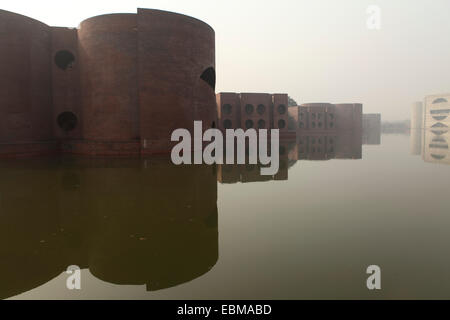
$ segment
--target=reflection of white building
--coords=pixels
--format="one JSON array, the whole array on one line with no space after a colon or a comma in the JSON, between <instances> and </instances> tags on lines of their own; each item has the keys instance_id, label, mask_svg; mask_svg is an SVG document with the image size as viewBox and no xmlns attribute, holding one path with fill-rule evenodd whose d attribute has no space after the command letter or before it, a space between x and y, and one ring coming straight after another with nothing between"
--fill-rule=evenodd
<instances>
[{"instance_id":1,"label":"reflection of white building","mask_svg":"<svg viewBox=\"0 0 450 320\"><path fill-rule=\"evenodd\" d=\"M424 109L422 115L423 120L422 151L422 156L425 161L429 162L450 164L450 154L449 150L450 136L450 94L443 94L439 95L432 95L425 97L424 104Z\"/></svg>"},{"instance_id":2,"label":"reflection of white building","mask_svg":"<svg viewBox=\"0 0 450 320\"><path fill-rule=\"evenodd\" d=\"M437 134L433 131L429 130L425 130L424 133L423 155L422 153L423 160L427 162L440 163L450 164L450 153L449 149L450 137L450 131L441 131L441 133Z\"/></svg>"}]
</instances>

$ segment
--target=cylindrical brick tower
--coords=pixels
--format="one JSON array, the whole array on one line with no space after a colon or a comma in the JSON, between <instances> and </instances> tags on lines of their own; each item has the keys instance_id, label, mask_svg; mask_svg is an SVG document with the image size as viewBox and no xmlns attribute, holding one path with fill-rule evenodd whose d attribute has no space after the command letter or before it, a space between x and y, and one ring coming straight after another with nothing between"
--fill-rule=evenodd
<instances>
[{"instance_id":1,"label":"cylindrical brick tower","mask_svg":"<svg viewBox=\"0 0 450 320\"><path fill-rule=\"evenodd\" d=\"M53 138L51 119L52 110L50 54L51 40L50 29L47 25L27 17L9 12L0 10L0 68L1 72L0 83L0 145L0 155L6 155L10 153L32 153L46 147L46 143ZM28 145L21 149L20 145Z\"/></svg>"},{"instance_id":2,"label":"cylindrical brick tower","mask_svg":"<svg viewBox=\"0 0 450 320\"><path fill-rule=\"evenodd\" d=\"M193 134L193 120L203 120L203 129L217 127L217 116L215 96L215 34L213 29L205 23L194 18L179 14L156 10L138 9L138 52L140 123L140 129L142 144L142 153L160 153L170 152L173 143L170 142L171 134L175 129L182 128L189 129Z\"/></svg>"},{"instance_id":3,"label":"cylindrical brick tower","mask_svg":"<svg viewBox=\"0 0 450 320\"><path fill-rule=\"evenodd\" d=\"M125 142L139 139L138 97L137 46L137 19L135 14L110 14L91 18L81 23L78 33L79 41L79 51L81 70L81 91L83 134L84 140L99 142Z\"/></svg>"}]
</instances>

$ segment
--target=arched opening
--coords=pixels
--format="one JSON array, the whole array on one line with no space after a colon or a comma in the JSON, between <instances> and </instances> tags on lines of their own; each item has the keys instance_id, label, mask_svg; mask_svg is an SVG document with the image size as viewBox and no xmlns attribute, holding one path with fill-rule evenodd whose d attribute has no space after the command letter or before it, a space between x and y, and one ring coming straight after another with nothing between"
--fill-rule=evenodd
<instances>
[{"instance_id":1,"label":"arched opening","mask_svg":"<svg viewBox=\"0 0 450 320\"><path fill-rule=\"evenodd\" d=\"M224 114L229 115L232 113L232 106L230 104L227 104L223 105L222 109Z\"/></svg>"},{"instance_id":2,"label":"arched opening","mask_svg":"<svg viewBox=\"0 0 450 320\"><path fill-rule=\"evenodd\" d=\"M443 103L447 103L448 101L444 98L437 98L439 99L435 99L432 103L433 104Z\"/></svg>"},{"instance_id":3,"label":"arched opening","mask_svg":"<svg viewBox=\"0 0 450 320\"><path fill-rule=\"evenodd\" d=\"M261 119L258 121L258 128L260 129L264 129L266 125L266 124L265 120Z\"/></svg>"},{"instance_id":4,"label":"arched opening","mask_svg":"<svg viewBox=\"0 0 450 320\"><path fill-rule=\"evenodd\" d=\"M249 120L246 120L245 125L246 129L248 129L253 128L254 124L254 123L251 119L247 119Z\"/></svg>"},{"instance_id":5,"label":"arched opening","mask_svg":"<svg viewBox=\"0 0 450 320\"><path fill-rule=\"evenodd\" d=\"M60 114L59 114L57 118L57 122L59 127L63 130L67 132L74 130L76 128L78 120L77 116L74 113L70 112L64 112Z\"/></svg>"},{"instance_id":6,"label":"arched opening","mask_svg":"<svg viewBox=\"0 0 450 320\"><path fill-rule=\"evenodd\" d=\"M245 106L245 110L247 114L252 114L254 110L254 106L252 104L248 104Z\"/></svg>"},{"instance_id":7,"label":"arched opening","mask_svg":"<svg viewBox=\"0 0 450 320\"><path fill-rule=\"evenodd\" d=\"M278 112L279 114L283 114L286 113L286 106L282 104L278 106Z\"/></svg>"},{"instance_id":8,"label":"arched opening","mask_svg":"<svg viewBox=\"0 0 450 320\"><path fill-rule=\"evenodd\" d=\"M225 129L231 129L232 127L232 121L228 119L226 119L225 121L224 119L223 125Z\"/></svg>"},{"instance_id":9,"label":"arched opening","mask_svg":"<svg viewBox=\"0 0 450 320\"><path fill-rule=\"evenodd\" d=\"M285 120L281 119L278 121L278 128L283 129L285 128L286 124Z\"/></svg>"},{"instance_id":10,"label":"arched opening","mask_svg":"<svg viewBox=\"0 0 450 320\"><path fill-rule=\"evenodd\" d=\"M446 119L448 117L446 116L433 116L433 120L434 119L438 121L442 121Z\"/></svg>"},{"instance_id":11,"label":"arched opening","mask_svg":"<svg viewBox=\"0 0 450 320\"><path fill-rule=\"evenodd\" d=\"M259 104L257 107L257 110L258 114L262 115L265 111L266 108L265 107L263 104Z\"/></svg>"},{"instance_id":12,"label":"arched opening","mask_svg":"<svg viewBox=\"0 0 450 320\"><path fill-rule=\"evenodd\" d=\"M216 76L215 69L211 67L209 67L204 71L200 77L203 81L204 81L214 90L215 90L216 80Z\"/></svg>"},{"instance_id":13,"label":"arched opening","mask_svg":"<svg viewBox=\"0 0 450 320\"><path fill-rule=\"evenodd\" d=\"M73 64L75 61L75 57L70 51L64 50L60 50L62 51L59 51L55 54L54 61L57 67L63 70L67 70L68 68L72 68Z\"/></svg>"}]
</instances>

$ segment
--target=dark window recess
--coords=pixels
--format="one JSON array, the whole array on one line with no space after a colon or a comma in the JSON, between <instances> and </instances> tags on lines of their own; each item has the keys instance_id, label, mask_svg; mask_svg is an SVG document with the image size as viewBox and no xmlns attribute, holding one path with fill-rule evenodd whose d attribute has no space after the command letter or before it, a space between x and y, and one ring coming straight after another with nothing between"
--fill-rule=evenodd
<instances>
[{"instance_id":1,"label":"dark window recess","mask_svg":"<svg viewBox=\"0 0 450 320\"><path fill-rule=\"evenodd\" d=\"M74 113L70 112L64 112L58 115L57 122L60 128L66 132L74 130L76 128L78 120L76 115Z\"/></svg>"},{"instance_id":2,"label":"dark window recess","mask_svg":"<svg viewBox=\"0 0 450 320\"><path fill-rule=\"evenodd\" d=\"M212 128L216 128L216 124L215 121L213 121L211 127Z\"/></svg>"},{"instance_id":3,"label":"dark window recess","mask_svg":"<svg viewBox=\"0 0 450 320\"><path fill-rule=\"evenodd\" d=\"M258 121L258 128L261 129L265 128L266 124L264 119L263 121L262 119Z\"/></svg>"},{"instance_id":4,"label":"dark window recess","mask_svg":"<svg viewBox=\"0 0 450 320\"><path fill-rule=\"evenodd\" d=\"M250 120L246 120L245 125L247 129L253 128L254 124L252 120L248 119Z\"/></svg>"},{"instance_id":5,"label":"dark window recess","mask_svg":"<svg viewBox=\"0 0 450 320\"><path fill-rule=\"evenodd\" d=\"M215 69L211 67L209 67L204 71L200 77L203 80L214 90L215 90L216 80L216 76Z\"/></svg>"},{"instance_id":6,"label":"dark window recess","mask_svg":"<svg viewBox=\"0 0 450 320\"><path fill-rule=\"evenodd\" d=\"M265 106L262 104L261 104L257 106L257 110L258 114L262 115L265 111Z\"/></svg>"},{"instance_id":7,"label":"dark window recess","mask_svg":"<svg viewBox=\"0 0 450 320\"><path fill-rule=\"evenodd\" d=\"M73 64L75 61L75 57L71 52L66 50L61 50L63 51L59 51L55 54L54 61L58 68L59 68L63 70L67 70L68 68L72 68Z\"/></svg>"},{"instance_id":8,"label":"dark window recess","mask_svg":"<svg viewBox=\"0 0 450 320\"><path fill-rule=\"evenodd\" d=\"M224 114L229 115L232 113L232 106L230 104L227 104L223 105L222 109Z\"/></svg>"},{"instance_id":9,"label":"dark window recess","mask_svg":"<svg viewBox=\"0 0 450 320\"><path fill-rule=\"evenodd\" d=\"M231 129L232 127L232 121L227 119L228 120L224 120L223 124L225 129Z\"/></svg>"},{"instance_id":10,"label":"dark window recess","mask_svg":"<svg viewBox=\"0 0 450 320\"><path fill-rule=\"evenodd\" d=\"M283 114L286 113L286 106L282 104L278 106L278 112L279 114Z\"/></svg>"},{"instance_id":11,"label":"dark window recess","mask_svg":"<svg viewBox=\"0 0 450 320\"><path fill-rule=\"evenodd\" d=\"M283 129L285 128L286 124L285 120L281 119L278 121L278 128Z\"/></svg>"},{"instance_id":12,"label":"dark window recess","mask_svg":"<svg viewBox=\"0 0 450 320\"><path fill-rule=\"evenodd\" d=\"M435 100L431 103L435 104L440 103L444 103L449 102L444 98L439 98Z\"/></svg>"},{"instance_id":13,"label":"dark window recess","mask_svg":"<svg viewBox=\"0 0 450 320\"><path fill-rule=\"evenodd\" d=\"M247 114L252 114L254 110L254 106L250 104L248 104L245 106L245 110Z\"/></svg>"}]
</instances>

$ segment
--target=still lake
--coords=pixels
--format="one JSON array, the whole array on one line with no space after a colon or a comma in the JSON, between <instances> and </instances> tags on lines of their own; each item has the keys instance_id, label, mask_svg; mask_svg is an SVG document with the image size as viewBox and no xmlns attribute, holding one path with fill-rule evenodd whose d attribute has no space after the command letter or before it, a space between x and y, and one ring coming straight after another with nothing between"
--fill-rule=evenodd
<instances>
[{"instance_id":1,"label":"still lake","mask_svg":"<svg viewBox=\"0 0 450 320\"><path fill-rule=\"evenodd\" d=\"M450 299L450 205L448 193L450 189L450 167L440 154L438 161L428 161L426 156L411 154L410 135L382 135L380 145L362 145L362 159L291 159L292 144L284 152L288 158L282 165L278 177L259 177L257 166L174 166L162 158L136 159L98 159L80 158L0 160L0 298L25 299L395 299ZM65 269L73 265L81 267L81 290L67 290ZM368 291L366 268L371 265L380 265L382 290Z\"/></svg>"}]
</instances>

